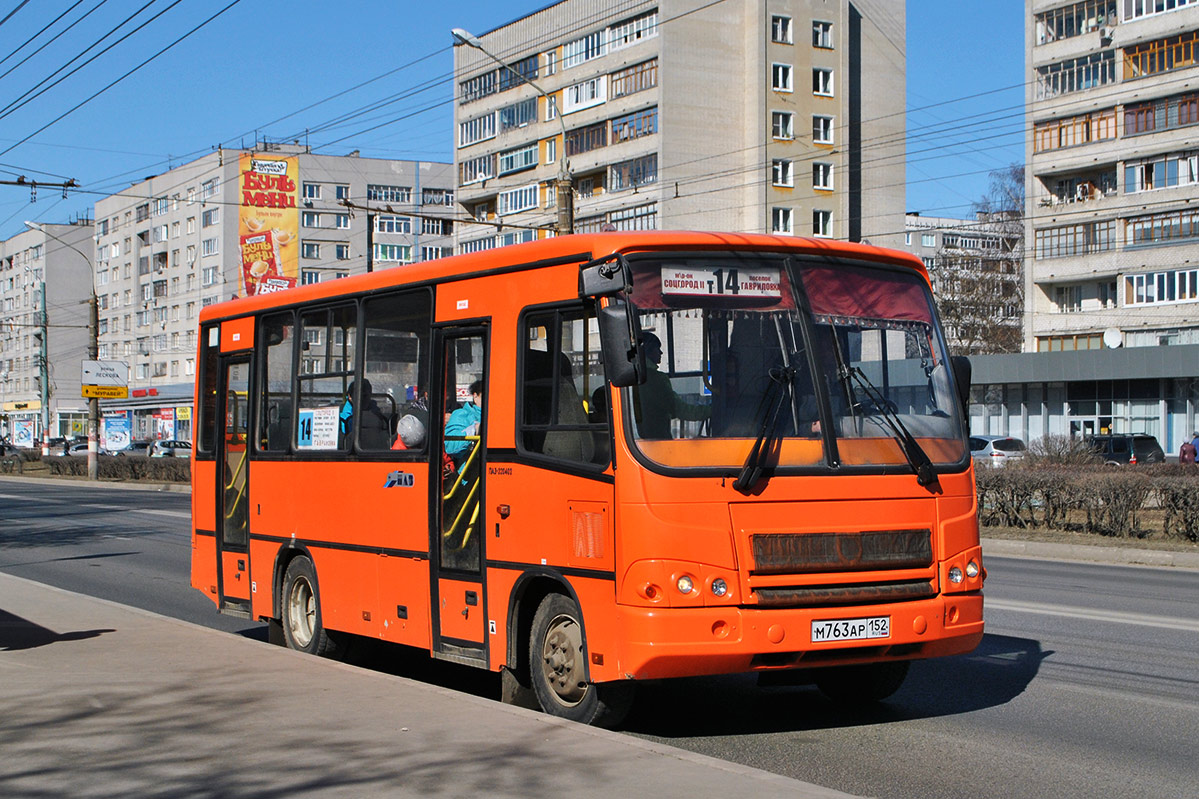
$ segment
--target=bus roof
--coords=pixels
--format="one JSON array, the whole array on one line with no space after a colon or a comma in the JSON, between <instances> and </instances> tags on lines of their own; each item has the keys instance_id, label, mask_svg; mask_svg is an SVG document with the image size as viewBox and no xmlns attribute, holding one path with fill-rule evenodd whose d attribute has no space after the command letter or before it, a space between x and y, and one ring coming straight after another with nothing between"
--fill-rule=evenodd
<instances>
[{"instance_id":1,"label":"bus roof","mask_svg":"<svg viewBox=\"0 0 1199 799\"><path fill-rule=\"evenodd\" d=\"M755 234L682 231L622 231L579 234L541 239L536 241L384 269L327 282L298 286L289 290L213 304L201 310L200 321L241 316L276 307L362 293L408 283L436 283L467 275L479 275L523 265L533 266L574 261L580 263L618 253L720 249L746 251L789 251L801 255L824 255L900 264L912 268L927 281L928 277L923 261L909 253L862 244L825 239Z\"/></svg>"}]
</instances>

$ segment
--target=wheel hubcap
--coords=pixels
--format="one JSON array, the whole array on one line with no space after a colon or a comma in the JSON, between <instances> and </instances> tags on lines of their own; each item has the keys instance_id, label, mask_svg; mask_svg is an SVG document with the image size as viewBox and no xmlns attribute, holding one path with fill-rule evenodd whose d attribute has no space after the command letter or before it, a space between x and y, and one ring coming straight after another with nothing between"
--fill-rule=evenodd
<instances>
[{"instance_id":1,"label":"wheel hubcap","mask_svg":"<svg viewBox=\"0 0 1199 799\"><path fill-rule=\"evenodd\" d=\"M304 579L299 579L293 584L288 601L288 624L292 638L299 647L306 647L312 641L316 615L315 598L310 584Z\"/></svg>"},{"instance_id":2,"label":"wheel hubcap","mask_svg":"<svg viewBox=\"0 0 1199 799\"><path fill-rule=\"evenodd\" d=\"M560 702L566 705L575 705L584 698L586 685L582 678L582 632L576 620L563 614L554 618L549 625L543 642L542 663L544 678Z\"/></svg>"}]
</instances>

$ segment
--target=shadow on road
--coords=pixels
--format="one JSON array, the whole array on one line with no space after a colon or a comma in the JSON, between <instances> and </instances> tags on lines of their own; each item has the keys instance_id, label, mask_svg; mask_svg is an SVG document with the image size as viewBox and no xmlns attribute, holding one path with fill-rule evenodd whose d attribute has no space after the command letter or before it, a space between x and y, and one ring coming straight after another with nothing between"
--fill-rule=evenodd
<instances>
[{"instance_id":1,"label":"shadow on road","mask_svg":"<svg viewBox=\"0 0 1199 799\"><path fill-rule=\"evenodd\" d=\"M97 637L103 634L116 631L112 629L102 629L75 631L60 634L8 612L0 610L0 651L11 651L35 648L61 642L83 640Z\"/></svg>"},{"instance_id":2,"label":"shadow on road","mask_svg":"<svg viewBox=\"0 0 1199 799\"><path fill-rule=\"evenodd\" d=\"M1036 675L1046 653L1035 640L986 634L979 647L971 654L914 663L904 686L886 702L860 709L849 709L828 699L813 686L759 688L755 674L693 678L640 684L636 705L623 728L628 732L671 738L829 729L960 714L1004 704L1022 693Z\"/></svg>"}]
</instances>

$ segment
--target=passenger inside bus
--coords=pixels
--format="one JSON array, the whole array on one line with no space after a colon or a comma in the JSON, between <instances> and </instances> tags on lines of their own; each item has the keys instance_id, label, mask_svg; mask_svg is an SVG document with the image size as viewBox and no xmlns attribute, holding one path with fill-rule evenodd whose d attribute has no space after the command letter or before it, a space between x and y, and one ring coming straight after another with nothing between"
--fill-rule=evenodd
<instances>
[{"instance_id":1,"label":"passenger inside bus","mask_svg":"<svg viewBox=\"0 0 1199 799\"><path fill-rule=\"evenodd\" d=\"M644 384L637 387L634 394L635 402L634 411L640 437L648 439L672 439L671 424L672 419L698 421L710 418L710 407L705 405L693 405L680 398L674 390L669 376L659 369L663 353L661 341L654 333L646 331L641 334L641 343L645 354L647 374Z\"/></svg>"},{"instance_id":2,"label":"passenger inside bus","mask_svg":"<svg viewBox=\"0 0 1199 799\"><path fill-rule=\"evenodd\" d=\"M392 450L417 450L423 447L426 435L426 428L423 422L413 414L406 414L397 421L397 432L395 440L392 446Z\"/></svg>"},{"instance_id":3,"label":"passenger inside bus","mask_svg":"<svg viewBox=\"0 0 1199 799\"><path fill-rule=\"evenodd\" d=\"M372 395L373 388L369 380L364 378L361 382L362 404L362 412L358 413L360 429L359 434L360 446L365 449L387 449L390 441L390 425L387 418ZM340 412L340 431L344 439L352 435L355 422L355 411L353 400L356 384L351 382L347 390L345 401Z\"/></svg>"},{"instance_id":4,"label":"passenger inside bus","mask_svg":"<svg viewBox=\"0 0 1199 799\"><path fill-rule=\"evenodd\" d=\"M474 447L475 442L464 440L468 437L478 435L482 413L482 396L483 388L481 380L476 380L470 386L469 391L471 399L450 414L446 424L446 435L445 450L454 459L456 466L461 466Z\"/></svg>"}]
</instances>

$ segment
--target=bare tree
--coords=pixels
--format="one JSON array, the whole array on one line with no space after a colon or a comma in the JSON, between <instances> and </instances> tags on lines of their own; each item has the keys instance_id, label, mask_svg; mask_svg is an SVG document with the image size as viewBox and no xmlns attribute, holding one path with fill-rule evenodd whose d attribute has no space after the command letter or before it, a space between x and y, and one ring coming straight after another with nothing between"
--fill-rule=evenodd
<instances>
[{"instance_id":1,"label":"bare tree","mask_svg":"<svg viewBox=\"0 0 1199 799\"><path fill-rule=\"evenodd\" d=\"M1024 222L1024 166L1013 165L991 173L989 191L974 205L975 222L955 231L946 231L936 258L933 274L941 317L953 349L964 354L1006 353L1022 351Z\"/></svg>"}]
</instances>

